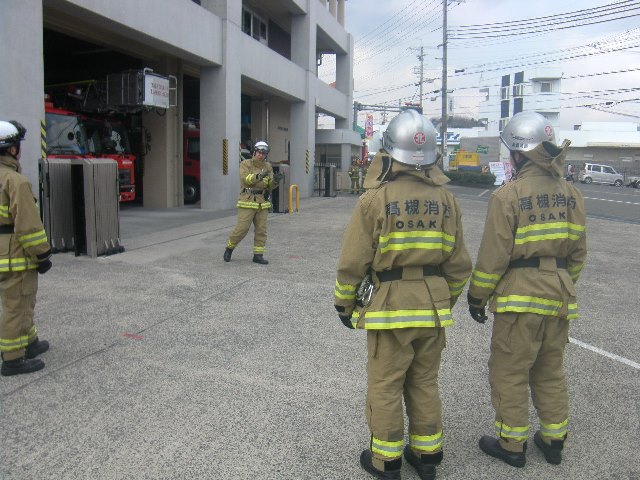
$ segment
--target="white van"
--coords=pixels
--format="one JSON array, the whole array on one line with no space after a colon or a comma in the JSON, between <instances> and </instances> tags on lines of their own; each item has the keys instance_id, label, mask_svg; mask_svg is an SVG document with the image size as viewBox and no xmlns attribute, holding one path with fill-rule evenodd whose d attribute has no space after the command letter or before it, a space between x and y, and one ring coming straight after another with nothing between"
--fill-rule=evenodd
<instances>
[{"instance_id":1,"label":"white van","mask_svg":"<svg viewBox=\"0 0 640 480\"><path fill-rule=\"evenodd\" d=\"M624 181L623 175L619 174L614 168L606 165L586 163L583 170L581 170L578 177L580 182L587 184L596 183L614 185L622 188Z\"/></svg>"}]
</instances>

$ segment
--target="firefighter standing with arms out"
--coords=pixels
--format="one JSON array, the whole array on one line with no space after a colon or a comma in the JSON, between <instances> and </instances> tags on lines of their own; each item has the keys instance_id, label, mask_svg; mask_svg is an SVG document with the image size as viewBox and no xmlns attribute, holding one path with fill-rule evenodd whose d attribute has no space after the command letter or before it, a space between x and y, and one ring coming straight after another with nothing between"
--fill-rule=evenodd
<instances>
[{"instance_id":1,"label":"firefighter standing with arms out","mask_svg":"<svg viewBox=\"0 0 640 480\"><path fill-rule=\"evenodd\" d=\"M348 174L350 178L350 193L353 194L359 193L359 184L358 186L359 180L358 175L359 169L357 160L353 160L351 165L348 171Z\"/></svg>"},{"instance_id":2,"label":"firefighter standing with arms out","mask_svg":"<svg viewBox=\"0 0 640 480\"><path fill-rule=\"evenodd\" d=\"M564 349L568 340L569 320L577 317L576 289L574 285L583 267L587 253L584 200L580 191L563 179L563 162L570 142L566 141L560 147L556 147L553 126L541 115L534 112L522 112L515 115L504 128L500 138L510 151L511 161L516 171L516 179L495 191L490 198L485 229L468 293L469 311L474 320L485 323L485 305L494 313L489 370L492 402L495 410L495 437L482 436L478 445L484 452L515 467L524 467L529 428L528 387L540 420L540 430L534 434L534 443L542 452L548 464L560 464L568 427L568 396L563 363Z\"/></svg>"},{"instance_id":3,"label":"firefighter standing with arms out","mask_svg":"<svg viewBox=\"0 0 640 480\"><path fill-rule=\"evenodd\" d=\"M45 368L44 362L36 357L49 349L49 343L38 339L37 330L33 322L33 316L38 286L38 273L45 274L51 267L51 251L32 191L30 181L20 173L21 143L27 131L20 123L13 121L0 121L0 293L2 304L2 314L0 318L0 351L3 359L0 373L5 376L29 373Z\"/></svg>"},{"instance_id":4,"label":"firefighter standing with arms out","mask_svg":"<svg viewBox=\"0 0 640 480\"><path fill-rule=\"evenodd\" d=\"M436 131L427 119L414 110L408 110L396 116L389 124L383 138L383 150L377 154L369 168L365 193L359 199L344 235L334 294L335 307L345 327L367 329L368 365L368 391L365 411L371 434L369 447L360 455L360 465L376 478L399 479L403 455L423 479L434 479L436 466L442 461L442 423L438 381L441 353L445 345L445 327L453 323L451 311L471 272L471 261L464 244L460 209L453 195L442 186L449 180L436 165ZM410 444L404 447L403 395L409 422ZM371 276L374 291L361 295L367 273ZM357 310L357 296L362 306Z\"/></svg>"},{"instance_id":5,"label":"firefighter standing with arms out","mask_svg":"<svg viewBox=\"0 0 640 480\"><path fill-rule=\"evenodd\" d=\"M236 226L229 237L223 258L225 262L229 262L234 249L246 235L252 223L255 229L253 253L253 262L260 264L269 264L263 256L267 237L267 223L268 211L271 207L270 196L271 190L277 186L271 164L266 160L269 152L269 145L263 141L258 141L253 147L253 158L242 161L239 168L241 189L237 204L238 212L238 218Z\"/></svg>"}]
</instances>

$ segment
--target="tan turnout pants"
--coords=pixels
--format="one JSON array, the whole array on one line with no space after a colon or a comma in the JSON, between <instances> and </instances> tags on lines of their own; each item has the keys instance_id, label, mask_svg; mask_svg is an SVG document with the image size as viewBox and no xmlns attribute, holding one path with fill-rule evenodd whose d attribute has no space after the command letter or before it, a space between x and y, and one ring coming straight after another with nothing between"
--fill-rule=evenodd
<instances>
[{"instance_id":1,"label":"tan turnout pants","mask_svg":"<svg viewBox=\"0 0 640 480\"><path fill-rule=\"evenodd\" d=\"M252 223L255 229L254 238L254 245L253 250L254 254L264 254L267 237L267 225L268 209L238 208L238 212L237 223L228 240L227 247L232 249L236 247L241 240L245 237L249 230Z\"/></svg>"},{"instance_id":2,"label":"tan turnout pants","mask_svg":"<svg viewBox=\"0 0 640 480\"><path fill-rule=\"evenodd\" d=\"M404 427L403 396L409 421L410 444L417 454L433 454L441 450L442 434L441 403L438 388L438 377L442 350L446 345L444 328L407 328L403 329L373 331L369 329L367 338L368 344L368 387L366 407L366 417L371 433L371 448L374 466L383 468L383 462L393 460L401 456L404 442Z\"/></svg>"},{"instance_id":3,"label":"tan turnout pants","mask_svg":"<svg viewBox=\"0 0 640 480\"><path fill-rule=\"evenodd\" d=\"M492 403L495 410L496 433L502 447L512 452L521 452L529 433L529 389L541 423L543 438L547 443L552 439L564 438L565 434L553 438L545 434L545 426L549 432L565 432L568 419L568 395L563 364L564 350L568 339L569 321L563 318L526 313L496 313L493 325L489 366Z\"/></svg>"},{"instance_id":4,"label":"tan turnout pants","mask_svg":"<svg viewBox=\"0 0 640 480\"><path fill-rule=\"evenodd\" d=\"M2 305L2 313L0 319L0 349L4 360L12 360L23 357L25 353L25 347L36 339L37 333L33 320L34 311L38 286L38 274L36 270L28 270L19 272L6 272L0 273L0 293Z\"/></svg>"}]
</instances>

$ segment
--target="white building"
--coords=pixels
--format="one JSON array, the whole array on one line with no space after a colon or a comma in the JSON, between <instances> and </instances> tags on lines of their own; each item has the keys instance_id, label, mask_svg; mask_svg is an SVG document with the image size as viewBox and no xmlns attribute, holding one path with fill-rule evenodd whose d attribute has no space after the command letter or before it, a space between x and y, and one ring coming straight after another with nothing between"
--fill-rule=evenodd
<instances>
[{"instance_id":1,"label":"white building","mask_svg":"<svg viewBox=\"0 0 640 480\"><path fill-rule=\"evenodd\" d=\"M612 166L622 173L633 175L640 175L640 124L632 122L584 122L579 125L575 125L573 130L563 130L559 132L558 142L568 138L571 142L565 162L581 167L584 163L593 163L604 164Z\"/></svg>"},{"instance_id":2,"label":"white building","mask_svg":"<svg viewBox=\"0 0 640 480\"><path fill-rule=\"evenodd\" d=\"M480 120L486 124L487 136L498 136L508 121L514 114L524 111L535 111L545 116L551 123L557 131L559 127L559 116L561 105L561 83L562 73L558 67L540 67L531 70L503 75L499 86L482 88L480 92L485 94L486 98L480 105L479 112Z\"/></svg>"},{"instance_id":3,"label":"white building","mask_svg":"<svg viewBox=\"0 0 640 480\"><path fill-rule=\"evenodd\" d=\"M303 197L312 195L316 138L316 114L321 112L335 118L335 129L322 140L335 148L345 169L353 153L361 147L360 136L351 131L353 94L352 90L353 38L344 29L344 0L14 0L2 2L0 26L0 118L20 120L29 131L23 152L23 169L33 184L37 185L37 160L40 156L40 123L44 117L43 93L47 84L70 83L98 79L129 69L152 68L157 74L177 76L177 107L164 111L150 110L139 113L135 120L146 133L151 149L144 158L143 181L145 207L174 207L182 204L182 121L196 112L200 120L201 208L217 210L234 207L239 186L237 152L241 141L267 140L271 146L270 161L290 161L291 182L297 184ZM317 60L322 54L336 56L335 88L328 85L317 77Z\"/></svg>"}]
</instances>

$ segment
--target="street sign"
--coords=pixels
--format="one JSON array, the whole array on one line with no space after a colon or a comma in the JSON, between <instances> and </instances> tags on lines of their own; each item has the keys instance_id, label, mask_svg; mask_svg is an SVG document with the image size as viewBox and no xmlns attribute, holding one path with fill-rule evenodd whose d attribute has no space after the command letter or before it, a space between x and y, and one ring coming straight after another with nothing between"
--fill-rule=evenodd
<instances>
[{"instance_id":1,"label":"street sign","mask_svg":"<svg viewBox=\"0 0 640 480\"><path fill-rule=\"evenodd\" d=\"M476 153L483 154L488 154L489 150L489 148L488 146L484 146L478 145L476 149Z\"/></svg>"}]
</instances>

